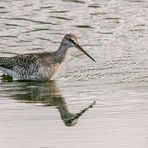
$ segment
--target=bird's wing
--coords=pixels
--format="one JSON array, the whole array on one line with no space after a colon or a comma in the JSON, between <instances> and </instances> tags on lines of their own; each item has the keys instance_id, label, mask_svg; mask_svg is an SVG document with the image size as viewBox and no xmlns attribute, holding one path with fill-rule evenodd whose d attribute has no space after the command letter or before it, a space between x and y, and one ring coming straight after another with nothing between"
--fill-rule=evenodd
<instances>
[{"instance_id":1,"label":"bird's wing","mask_svg":"<svg viewBox=\"0 0 148 148\"><path fill-rule=\"evenodd\" d=\"M20 55L13 57L0 57L0 68L3 72L3 68L4 69L6 73L6 70L12 71L18 74L21 73L19 74L24 73L28 73L32 72L31 73L35 72L36 69L37 71L38 63L37 65L38 59L39 58L35 55L29 55L25 54L27 55Z\"/></svg>"}]
</instances>

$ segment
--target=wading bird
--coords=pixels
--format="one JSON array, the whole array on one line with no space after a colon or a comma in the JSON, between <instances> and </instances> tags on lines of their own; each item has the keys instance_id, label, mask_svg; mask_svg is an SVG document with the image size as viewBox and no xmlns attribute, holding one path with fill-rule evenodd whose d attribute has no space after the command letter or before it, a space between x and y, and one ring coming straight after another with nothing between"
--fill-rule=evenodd
<instances>
[{"instance_id":1,"label":"wading bird","mask_svg":"<svg viewBox=\"0 0 148 148\"><path fill-rule=\"evenodd\" d=\"M66 56L67 52L67 50L71 47L75 47L78 49L94 61L96 61L85 51L84 51L78 43L77 41L77 37L75 35L71 34L66 34L68 35L65 35L62 41L58 50L54 52L35 53L18 55L13 57L0 57L0 70L9 76L10 76L14 79L12 80L20 80L39 81L44 81L48 80L54 75L57 70L59 66L64 60Z\"/></svg>"}]
</instances>

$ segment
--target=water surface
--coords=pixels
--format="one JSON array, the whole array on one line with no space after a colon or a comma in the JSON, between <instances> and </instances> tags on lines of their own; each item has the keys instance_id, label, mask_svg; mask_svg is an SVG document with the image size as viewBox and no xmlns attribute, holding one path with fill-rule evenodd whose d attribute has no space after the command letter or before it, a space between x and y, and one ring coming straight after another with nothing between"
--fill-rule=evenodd
<instances>
[{"instance_id":1,"label":"water surface","mask_svg":"<svg viewBox=\"0 0 148 148\"><path fill-rule=\"evenodd\" d=\"M75 33L79 38L79 43L91 56L95 58L96 63L93 62L84 55L75 49L70 49L67 58L51 81L43 83L31 82L6 82L1 80L0 85L0 147L5 148L24 148L28 147L35 148L66 148L70 147L103 148L148 148L148 68L148 49L147 51L148 43L148 14L148 2L145 0L67 0L31 0L0 0L0 56L13 56L19 54L36 52L53 51L57 49L63 37L67 33Z\"/></svg>"}]
</instances>

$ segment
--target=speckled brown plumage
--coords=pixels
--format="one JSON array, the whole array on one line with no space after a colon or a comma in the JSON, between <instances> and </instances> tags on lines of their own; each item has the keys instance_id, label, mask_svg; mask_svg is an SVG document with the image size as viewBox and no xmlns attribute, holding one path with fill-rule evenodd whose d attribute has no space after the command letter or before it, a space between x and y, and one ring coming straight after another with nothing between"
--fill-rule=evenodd
<instances>
[{"instance_id":1,"label":"speckled brown plumage","mask_svg":"<svg viewBox=\"0 0 148 148\"><path fill-rule=\"evenodd\" d=\"M37 80L41 81L48 80L54 75L59 66L64 60L66 56L67 50L67 49L71 47L75 47L79 49L83 52L93 60L95 60L91 57L78 45L76 36L72 34L67 34L63 39L60 46L58 50L52 53L48 52L44 53L35 53L19 55L12 57L0 57L0 70L2 71L13 78L13 80Z\"/></svg>"}]
</instances>

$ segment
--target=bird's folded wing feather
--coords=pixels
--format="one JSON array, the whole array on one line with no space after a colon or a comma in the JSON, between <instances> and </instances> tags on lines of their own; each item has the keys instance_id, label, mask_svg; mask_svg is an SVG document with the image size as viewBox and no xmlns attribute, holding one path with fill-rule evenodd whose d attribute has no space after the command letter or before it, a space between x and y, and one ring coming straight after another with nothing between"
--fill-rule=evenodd
<instances>
[{"instance_id":1,"label":"bird's folded wing feather","mask_svg":"<svg viewBox=\"0 0 148 148\"><path fill-rule=\"evenodd\" d=\"M6 69L11 70L17 73L21 71L24 71L29 72L30 67L33 71L34 68L34 71L37 67L37 63L38 59L37 56L31 55L18 55L20 56L10 57L0 57L0 67Z\"/></svg>"}]
</instances>

